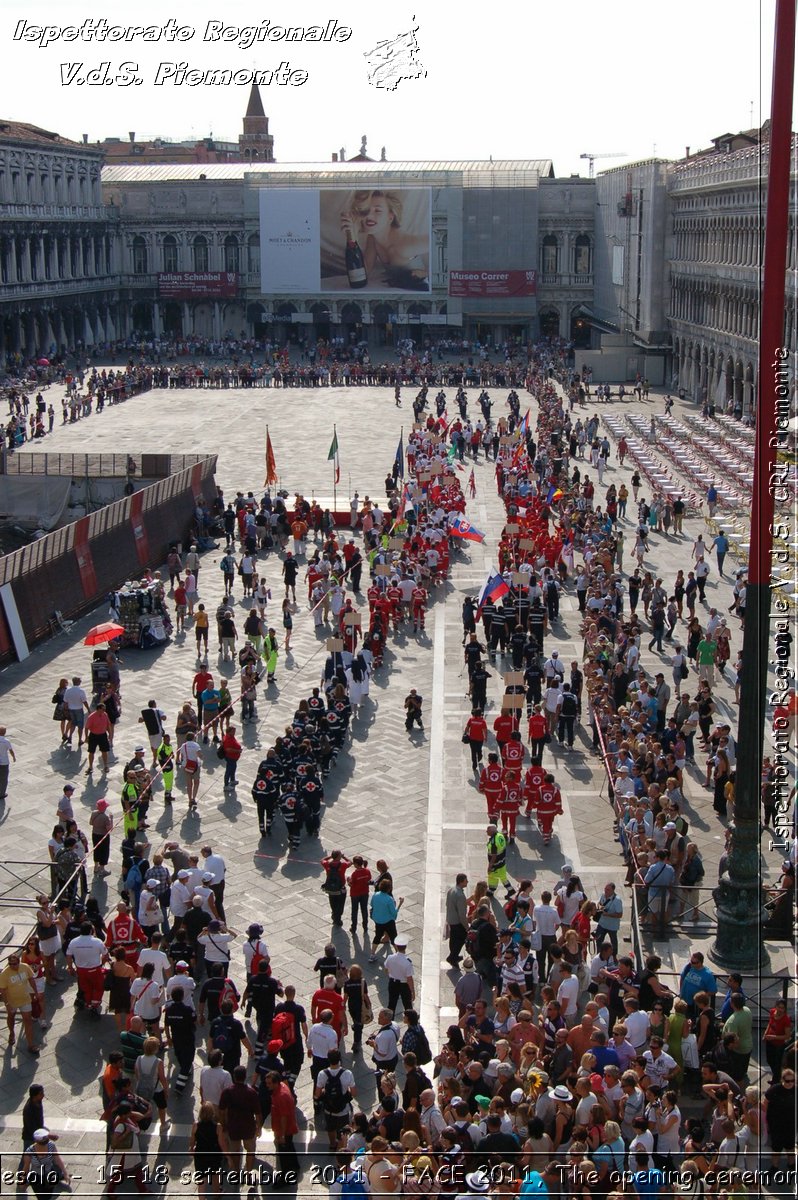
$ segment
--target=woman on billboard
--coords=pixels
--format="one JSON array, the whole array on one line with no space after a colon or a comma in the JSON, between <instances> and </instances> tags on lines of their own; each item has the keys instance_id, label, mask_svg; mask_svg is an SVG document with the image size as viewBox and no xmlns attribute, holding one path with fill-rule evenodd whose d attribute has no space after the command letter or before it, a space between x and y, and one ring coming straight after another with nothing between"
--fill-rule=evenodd
<instances>
[{"instance_id":1,"label":"woman on billboard","mask_svg":"<svg viewBox=\"0 0 798 1200\"><path fill-rule=\"evenodd\" d=\"M351 193L351 200L341 214L341 229L346 237L346 266L350 287L385 286L405 290L429 291L429 237L427 229L417 232L402 226L403 201L399 191L360 190Z\"/></svg>"}]
</instances>

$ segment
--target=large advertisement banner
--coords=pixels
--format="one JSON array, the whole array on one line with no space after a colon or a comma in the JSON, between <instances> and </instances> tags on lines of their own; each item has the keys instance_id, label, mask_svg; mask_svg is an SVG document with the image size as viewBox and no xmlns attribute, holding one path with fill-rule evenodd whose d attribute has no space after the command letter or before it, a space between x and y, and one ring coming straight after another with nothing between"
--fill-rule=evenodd
<instances>
[{"instance_id":1,"label":"large advertisement banner","mask_svg":"<svg viewBox=\"0 0 798 1200\"><path fill-rule=\"evenodd\" d=\"M427 188L341 189L264 189L260 190L261 288L264 294L297 293L430 292L431 190Z\"/></svg>"},{"instance_id":2,"label":"large advertisement banner","mask_svg":"<svg viewBox=\"0 0 798 1200\"><path fill-rule=\"evenodd\" d=\"M237 296L238 284L238 276L236 272L184 272L180 273L159 273L158 278L159 298L166 299L221 298L231 298Z\"/></svg>"},{"instance_id":3,"label":"large advertisement banner","mask_svg":"<svg viewBox=\"0 0 798 1200\"><path fill-rule=\"evenodd\" d=\"M488 298L528 297L536 295L536 270L491 270L451 271L449 273L449 285L448 294L453 297Z\"/></svg>"}]
</instances>

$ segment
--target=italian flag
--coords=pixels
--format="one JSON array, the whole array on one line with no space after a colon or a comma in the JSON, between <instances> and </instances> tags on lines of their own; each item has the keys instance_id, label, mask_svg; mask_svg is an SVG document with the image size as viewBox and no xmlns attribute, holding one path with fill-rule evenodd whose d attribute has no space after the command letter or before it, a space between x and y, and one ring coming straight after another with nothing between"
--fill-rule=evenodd
<instances>
[{"instance_id":1,"label":"italian flag","mask_svg":"<svg viewBox=\"0 0 798 1200\"><path fill-rule=\"evenodd\" d=\"M340 482L340 470L339 449L337 435L335 431L328 455L328 461L333 461L335 474L334 481L336 485Z\"/></svg>"}]
</instances>

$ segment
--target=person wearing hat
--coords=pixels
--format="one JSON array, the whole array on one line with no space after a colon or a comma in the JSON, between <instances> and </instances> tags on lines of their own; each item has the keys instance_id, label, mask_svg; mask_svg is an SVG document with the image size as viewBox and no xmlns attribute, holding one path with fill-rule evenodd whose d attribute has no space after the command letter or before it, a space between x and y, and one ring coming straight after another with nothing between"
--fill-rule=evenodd
<instances>
[{"instance_id":1,"label":"person wearing hat","mask_svg":"<svg viewBox=\"0 0 798 1200\"><path fill-rule=\"evenodd\" d=\"M96 802L89 819L93 851L94 875L104 876L112 873L107 869L110 855L110 834L113 827L113 818L109 811L109 803L107 799L101 797Z\"/></svg>"},{"instance_id":2,"label":"person wearing hat","mask_svg":"<svg viewBox=\"0 0 798 1200\"><path fill-rule=\"evenodd\" d=\"M206 930L197 937L197 943L203 947L206 964L219 964L227 967L230 962L230 943L238 936L236 931L230 929L220 920L213 918L209 923Z\"/></svg>"},{"instance_id":3,"label":"person wearing hat","mask_svg":"<svg viewBox=\"0 0 798 1200\"><path fill-rule=\"evenodd\" d=\"M45 1126L34 1130L32 1141L25 1150L20 1165L20 1184L18 1191L30 1186L39 1200L50 1200L62 1186L71 1187L71 1177L56 1147L57 1135L51 1133Z\"/></svg>"},{"instance_id":4,"label":"person wearing hat","mask_svg":"<svg viewBox=\"0 0 798 1200\"><path fill-rule=\"evenodd\" d=\"M387 956L384 963L384 969L388 977L388 997L387 1006L394 1015L400 998L405 1011L413 1008L415 997L415 988L414 971L412 961L406 954L407 944L407 938L403 935L397 935L394 940L395 952Z\"/></svg>"}]
</instances>

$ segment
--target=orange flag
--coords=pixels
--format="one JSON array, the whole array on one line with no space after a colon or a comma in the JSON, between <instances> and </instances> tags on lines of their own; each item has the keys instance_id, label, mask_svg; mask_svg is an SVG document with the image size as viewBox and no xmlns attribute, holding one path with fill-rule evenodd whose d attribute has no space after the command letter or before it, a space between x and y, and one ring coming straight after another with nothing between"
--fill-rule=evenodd
<instances>
[{"instance_id":1,"label":"orange flag","mask_svg":"<svg viewBox=\"0 0 798 1200\"><path fill-rule=\"evenodd\" d=\"M278 476L274 454L270 436L267 429L266 450L266 475L265 486L268 487L278 482Z\"/></svg>"}]
</instances>

